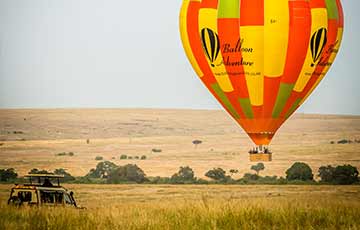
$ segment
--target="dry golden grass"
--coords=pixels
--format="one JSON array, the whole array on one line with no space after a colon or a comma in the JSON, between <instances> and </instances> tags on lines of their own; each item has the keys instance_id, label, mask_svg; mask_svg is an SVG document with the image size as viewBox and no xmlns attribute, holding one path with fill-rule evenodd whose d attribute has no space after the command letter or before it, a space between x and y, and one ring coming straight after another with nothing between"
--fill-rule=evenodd
<instances>
[{"instance_id":1,"label":"dry golden grass","mask_svg":"<svg viewBox=\"0 0 360 230\"><path fill-rule=\"evenodd\" d=\"M6 206L5 203L10 185L0 185L0 228L5 229L360 229L360 186L253 186L195 185L66 185L74 191L80 205L87 206L86 210L43 208L32 208L16 209Z\"/></svg>"},{"instance_id":2,"label":"dry golden grass","mask_svg":"<svg viewBox=\"0 0 360 230\"><path fill-rule=\"evenodd\" d=\"M143 169L148 176L170 176L178 170L179 166L188 165L194 169L197 177L202 177L206 171L214 167L220 167L226 170L239 169L239 176L249 171L251 163L248 159L247 151L252 145L250 140L237 124L223 111L189 110L133 109L92 109L72 110L61 109L57 110L0 110L0 144L0 168L14 167L22 175L26 173L32 168L52 170L56 168L66 168L72 174L78 176L84 175L99 162L93 160L99 155L118 164L136 163ZM360 139L360 116L299 115L293 117L283 126L274 139L271 146L273 153L273 162L267 163L263 175L284 175L285 170L296 161L302 161L308 163L316 173L318 166L330 164L351 164L360 168L360 144L332 145L328 142L343 139ZM119 160L121 154L136 156L146 155L148 160ZM75 157L64 156L55 156L56 153L74 151ZM199 139L204 142L195 149L192 143L193 139ZM151 153L152 148L162 149L162 153ZM90 144L86 144L86 139L90 139ZM19 130L23 133L13 133Z\"/></svg>"}]
</instances>

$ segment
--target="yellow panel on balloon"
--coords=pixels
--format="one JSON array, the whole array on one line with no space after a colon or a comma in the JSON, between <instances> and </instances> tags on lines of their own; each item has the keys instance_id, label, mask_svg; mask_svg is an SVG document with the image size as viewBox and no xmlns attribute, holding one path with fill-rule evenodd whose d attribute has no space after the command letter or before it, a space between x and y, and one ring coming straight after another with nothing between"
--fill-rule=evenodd
<instances>
[{"instance_id":1,"label":"yellow panel on balloon","mask_svg":"<svg viewBox=\"0 0 360 230\"><path fill-rule=\"evenodd\" d=\"M189 6L190 0L184 0L180 13L180 29L181 37L184 49L189 60L195 71L199 77L203 77L203 73L198 64L195 58L191 48L189 39L188 35L187 26L187 11ZM195 0L191 0L193 1Z\"/></svg>"},{"instance_id":2,"label":"yellow panel on balloon","mask_svg":"<svg viewBox=\"0 0 360 230\"><path fill-rule=\"evenodd\" d=\"M264 26L241 26L240 30L241 32L241 38L242 56L243 60L241 60L243 65L247 84L249 93L250 101L253 106L259 106L263 105L264 83L264 45Z\"/></svg>"},{"instance_id":3,"label":"yellow panel on balloon","mask_svg":"<svg viewBox=\"0 0 360 230\"><path fill-rule=\"evenodd\" d=\"M231 92L234 90L231 83L226 70L225 65L223 65L223 58L220 51L216 56L211 60L207 58L211 69L221 89L225 92ZM206 33L211 32L215 33L217 38L217 9L209 9L205 8L200 10L199 15L199 33L202 34L204 33L205 35L204 42L211 39L206 38L210 35ZM216 42L218 43L214 45L220 46L220 42ZM206 29L205 33L202 30ZM209 51L209 53L215 53L210 51Z\"/></svg>"},{"instance_id":4,"label":"yellow panel on balloon","mask_svg":"<svg viewBox=\"0 0 360 230\"><path fill-rule=\"evenodd\" d=\"M294 91L298 92L302 92L312 75L316 68L316 64L320 61L315 58L321 55L321 52L320 54L318 53L319 49L315 50L311 48L311 42L316 34L318 34L322 29L326 29L326 31L328 27L328 23L327 10L324 8L316 8L311 10L312 19L311 32L311 36L309 40L309 46L307 54L302 70L296 83L294 89ZM326 41L324 38L325 34L322 38L320 36L320 42L321 46L326 44L321 44L321 41Z\"/></svg>"},{"instance_id":5,"label":"yellow panel on balloon","mask_svg":"<svg viewBox=\"0 0 360 230\"><path fill-rule=\"evenodd\" d=\"M265 13L264 28L264 75L268 77L280 77L283 73L285 68L287 52L289 33L289 4L288 0L268 0L264 2Z\"/></svg>"}]
</instances>

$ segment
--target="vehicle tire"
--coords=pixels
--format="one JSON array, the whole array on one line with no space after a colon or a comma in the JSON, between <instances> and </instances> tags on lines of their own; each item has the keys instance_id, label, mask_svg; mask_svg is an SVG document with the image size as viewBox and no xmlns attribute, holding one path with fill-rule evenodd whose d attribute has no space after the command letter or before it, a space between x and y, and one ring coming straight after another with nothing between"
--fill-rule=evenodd
<instances>
[{"instance_id":1,"label":"vehicle tire","mask_svg":"<svg viewBox=\"0 0 360 230\"><path fill-rule=\"evenodd\" d=\"M11 196L13 197L10 197L8 201L8 205L16 206L18 207L22 205L22 201L19 197L15 196Z\"/></svg>"}]
</instances>

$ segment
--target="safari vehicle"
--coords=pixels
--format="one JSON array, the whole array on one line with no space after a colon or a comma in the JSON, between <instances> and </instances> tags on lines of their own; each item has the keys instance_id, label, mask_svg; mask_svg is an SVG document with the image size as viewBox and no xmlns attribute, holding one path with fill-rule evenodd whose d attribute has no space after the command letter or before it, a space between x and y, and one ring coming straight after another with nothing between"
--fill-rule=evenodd
<instances>
[{"instance_id":1,"label":"safari vehicle","mask_svg":"<svg viewBox=\"0 0 360 230\"><path fill-rule=\"evenodd\" d=\"M65 177L61 175L45 174L29 174L24 177L29 178L29 182L21 185L17 184L11 190L10 197L8 201L8 205L22 206L20 205L37 206L56 206L77 207L76 202L73 196L73 192L68 190L60 185L60 179Z\"/></svg>"}]
</instances>

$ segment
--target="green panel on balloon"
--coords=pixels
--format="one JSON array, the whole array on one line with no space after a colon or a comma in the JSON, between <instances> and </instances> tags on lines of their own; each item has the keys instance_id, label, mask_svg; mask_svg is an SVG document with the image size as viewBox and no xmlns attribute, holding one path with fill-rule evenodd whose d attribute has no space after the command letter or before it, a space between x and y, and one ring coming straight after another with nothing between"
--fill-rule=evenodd
<instances>
[{"instance_id":1,"label":"green panel on balloon","mask_svg":"<svg viewBox=\"0 0 360 230\"><path fill-rule=\"evenodd\" d=\"M239 98L239 102L241 106L246 117L246 118L250 118L250 119L254 118L254 116L251 105L250 100L249 98Z\"/></svg>"},{"instance_id":2,"label":"green panel on balloon","mask_svg":"<svg viewBox=\"0 0 360 230\"><path fill-rule=\"evenodd\" d=\"M240 10L239 0L219 0L218 17L219 18L239 18Z\"/></svg>"},{"instance_id":3,"label":"green panel on balloon","mask_svg":"<svg viewBox=\"0 0 360 230\"><path fill-rule=\"evenodd\" d=\"M273 111L272 117L274 118L278 118L280 115L288 99L289 98L294 87L294 84L291 84L281 83L280 86L276 101Z\"/></svg>"},{"instance_id":4,"label":"green panel on balloon","mask_svg":"<svg viewBox=\"0 0 360 230\"><path fill-rule=\"evenodd\" d=\"M288 118L294 111L295 113L295 111L300 103L302 99L303 98L300 98L296 100L291 107L287 113L285 117Z\"/></svg>"},{"instance_id":5,"label":"green panel on balloon","mask_svg":"<svg viewBox=\"0 0 360 230\"><path fill-rule=\"evenodd\" d=\"M339 17L338 9L337 7L336 0L326 0L326 5L329 19L338 19Z\"/></svg>"},{"instance_id":6,"label":"green panel on balloon","mask_svg":"<svg viewBox=\"0 0 360 230\"><path fill-rule=\"evenodd\" d=\"M212 84L211 86L214 91L224 105L225 107L231 114L234 118L239 119L240 117L239 115L234 108L229 100L221 89L219 85L217 84Z\"/></svg>"}]
</instances>

